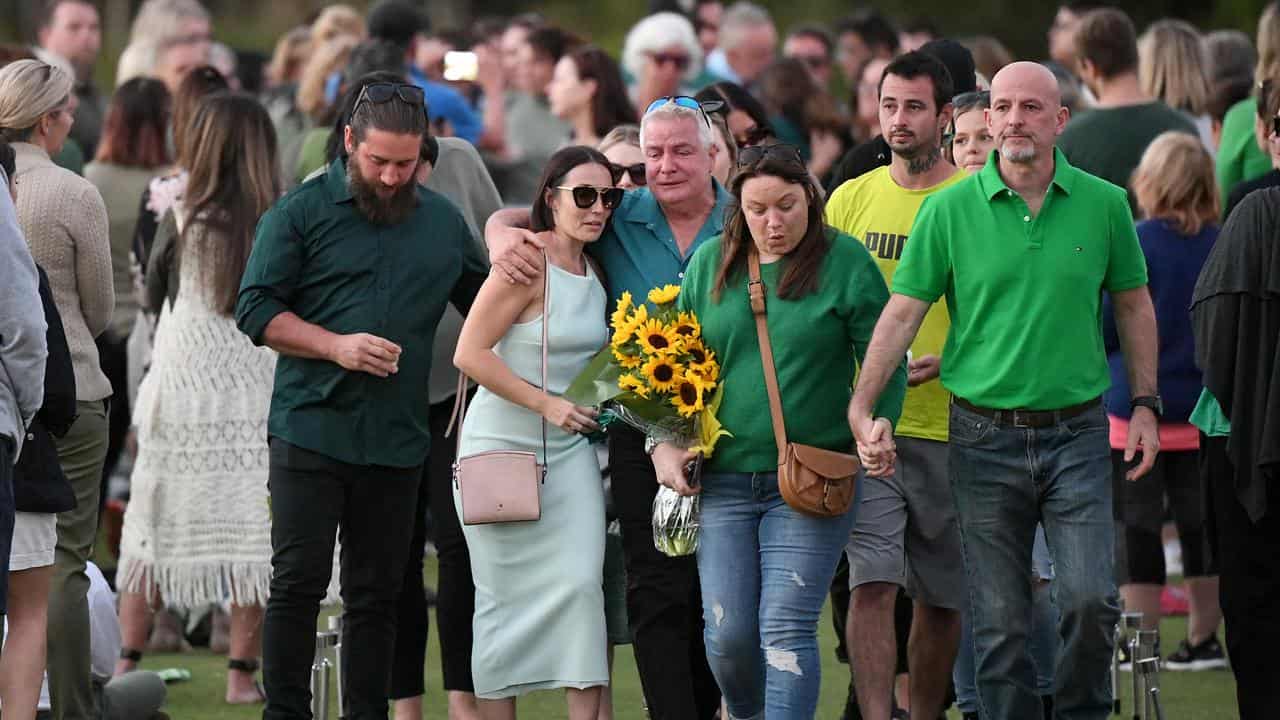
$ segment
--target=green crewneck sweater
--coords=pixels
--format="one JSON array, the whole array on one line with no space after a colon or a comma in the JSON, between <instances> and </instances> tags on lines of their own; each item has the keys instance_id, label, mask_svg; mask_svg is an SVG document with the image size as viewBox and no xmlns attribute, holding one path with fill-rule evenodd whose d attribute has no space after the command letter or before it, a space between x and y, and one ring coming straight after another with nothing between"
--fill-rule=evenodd
<instances>
[{"instance_id":1,"label":"green crewneck sweater","mask_svg":"<svg viewBox=\"0 0 1280 720\"><path fill-rule=\"evenodd\" d=\"M820 271L818 291L795 300L782 300L776 292L788 258L762 266L762 280L766 288L769 328L789 441L850 453L855 443L846 418L853 382L889 293L882 276L863 244L831 229L832 240ZM723 400L718 417L733 437L721 438L707 467L710 472L774 472L777 467L777 455L754 319L747 294L745 269L736 277L731 276L717 302L712 292L722 255L721 238L708 240L693 256L684 275L679 308L697 313L706 345L715 352L721 366ZM906 389L905 358L879 400L875 414L898 422Z\"/></svg>"}]
</instances>

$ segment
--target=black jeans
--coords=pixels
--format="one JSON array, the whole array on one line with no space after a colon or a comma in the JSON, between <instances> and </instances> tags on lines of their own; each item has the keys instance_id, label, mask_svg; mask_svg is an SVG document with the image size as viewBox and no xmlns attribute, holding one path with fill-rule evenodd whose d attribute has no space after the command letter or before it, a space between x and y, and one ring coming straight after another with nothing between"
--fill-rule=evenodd
<instances>
[{"instance_id":1,"label":"black jeans","mask_svg":"<svg viewBox=\"0 0 1280 720\"><path fill-rule=\"evenodd\" d=\"M340 578L344 609L342 676L349 720L385 720L388 713L388 690L396 626L396 604L407 560L421 466L410 468L351 465L271 437L269 487L272 515L273 577L265 616L263 677L267 698L263 720L310 719L310 669L314 653L317 616L330 579L335 532L341 541Z\"/></svg>"},{"instance_id":2,"label":"black jeans","mask_svg":"<svg viewBox=\"0 0 1280 720\"><path fill-rule=\"evenodd\" d=\"M1280 645L1280 498L1274 485L1269 489L1267 513L1256 523L1252 521L1235 493L1235 471L1226 450L1228 438L1201 435L1201 468L1209 489L1212 554L1217 559L1220 573L1220 601L1225 623L1226 643L1237 684L1237 698L1241 720L1256 720L1275 717L1280 704L1280 683L1276 683L1275 652Z\"/></svg>"},{"instance_id":3,"label":"black jeans","mask_svg":"<svg viewBox=\"0 0 1280 720\"><path fill-rule=\"evenodd\" d=\"M652 504L658 487L650 458L643 452L644 436L619 424L610 427L609 446L613 496L622 531L627 577L627 610L633 638L633 650L651 720L689 720L713 718L719 707L720 692L708 665L703 639L704 624L696 561L693 557L669 558L654 548L651 522Z\"/></svg>"},{"instance_id":4,"label":"black jeans","mask_svg":"<svg viewBox=\"0 0 1280 720\"><path fill-rule=\"evenodd\" d=\"M13 470L15 458L15 442L7 435L0 435L0 615L6 614L7 610L6 600L7 596L10 554L15 521L15 503L13 491ZM3 639L3 623L0 623L0 639Z\"/></svg>"},{"instance_id":5,"label":"black jeans","mask_svg":"<svg viewBox=\"0 0 1280 720\"><path fill-rule=\"evenodd\" d=\"M398 604L398 630L395 645L390 697L394 699L410 698L424 694L424 666L428 635L428 610L423 585L423 555L427 536L426 515L429 507L433 522L434 540L438 554L437 627L440 638L443 688L447 691L474 692L471 673L472 625L475 592L468 551L453 501L452 486L452 466L456 453L455 438L445 438L453 403L451 399L432 405L430 411L431 451L423 470L422 482L417 493L413 535Z\"/></svg>"},{"instance_id":6,"label":"black jeans","mask_svg":"<svg viewBox=\"0 0 1280 720\"><path fill-rule=\"evenodd\" d=\"M103 477L99 505L100 514L108 498L108 482L119 461L131 422L131 410L129 402L127 362L127 337L116 339L109 330L99 336L96 341L102 370L109 380L112 390L108 411L109 429L107 454L103 468Z\"/></svg>"}]
</instances>

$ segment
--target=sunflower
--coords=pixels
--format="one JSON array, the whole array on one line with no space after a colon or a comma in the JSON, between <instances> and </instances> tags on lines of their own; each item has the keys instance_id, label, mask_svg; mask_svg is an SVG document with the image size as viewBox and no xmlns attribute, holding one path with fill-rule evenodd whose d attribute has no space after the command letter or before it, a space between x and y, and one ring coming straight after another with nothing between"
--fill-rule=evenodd
<instances>
[{"instance_id":1,"label":"sunflower","mask_svg":"<svg viewBox=\"0 0 1280 720\"><path fill-rule=\"evenodd\" d=\"M674 388L670 402L677 410L681 417L690 417L705 408L704 399L704 388L700 380L695 376L687 374L679 379Z\"/></svg>"},{"instance_id":2,"label":"sunflower","mask_svg":"<svg viewBox=\"0 0 1280 720\"><path fill-rule=\"evenodd\" d=\"M687 365L692 368L700 366L706 363L709 358L709 353L699 341L695 340L686 340L682 345L682 352L688 355Z\"/></svg>"},{"instance_id":3,"label":"sunflower","mask_svg":"<svg viewBox=\"0 0 1280 720\"><path fill-rule=\"evenodd\" d=\"M686 338L700 337L700 325L693 313L680 312L674 324L675 332L679 335Z\"/></svg>"},{"instance_id":4,"label":"sunflower","mask_svg":"<svg viewBox=\"0 0 1280 720\"><path fill-rule=\"evenodd\" d=\"M648 294L648 301L656 305L665 305L673 302L679 297L681 287L669 284L664 286L650 290Z\"/></svg>"},{"instance_id":5,"label":"sunflower","mask_svg":"<svg viewBox=\"0 0 1280 720\"><path fill-rule=\"evenodd\" d=\"M643 363L643 359L636 355L625 354L618 346L612 348L613 356L620 366L625 369L632 369L639 368Z\"/></svg>"},{"instance_id":6,"label":"sunflower","mask_svg":"<svg viewBox=\"0 0 1280 720\"><path fill-rule=\"evenodd\" d=\"M695 361L688 362L688 372L694 374L698 375L703 382L709 385L713 385L719 380L720 368L713 351L697 346L703 352L704 357L702 361L696 361L696 354Z\"/></svg>"},{"instance_id":7,"label":"sunflower","mask_svg":"<svg viewBox=\"0 0 1280 720\"><path fill-rule=\"evenodd\" d=\"M627 316L633 306L633 299L630 292L623 292L617 303L616 309L611 316L611 326L616 330L625 326Z\"/></svg>"},{"instance_id":8,"label":"sunflower","mask_svg":"<svg viewBox=\"0 0 1280 720\"><path fill-rule=\"evenodd\" d=\"M668 355L660 354L652 357L643 365L642 372L650 387L659 392L669 392L682 378L684 368Z\"/></svg>"},{"instance_id":9,"label":"sunflower","mask_svg":"<svg viewBox=\"0 0 1280 720\"><path fill-rule=\"evenodd\" d=\"M635 330L637 340L644 351L649 355L670 354L678 351L680 339L675 333L673 328L657 319L649 319Z\"/></svg>"},{"instance_id":10,"label":"sunflower","mask_svg":"<svg viewBox=\"0 0 1280 720\"><path fill-rule=\"evenodd\" d=\"M648 398L649 393L649 389L642 379L638 378L633 374L628 373L622 375L619 379L618 384L621 389L628 391L642 398Z\"/></svg>"}]
</instances>

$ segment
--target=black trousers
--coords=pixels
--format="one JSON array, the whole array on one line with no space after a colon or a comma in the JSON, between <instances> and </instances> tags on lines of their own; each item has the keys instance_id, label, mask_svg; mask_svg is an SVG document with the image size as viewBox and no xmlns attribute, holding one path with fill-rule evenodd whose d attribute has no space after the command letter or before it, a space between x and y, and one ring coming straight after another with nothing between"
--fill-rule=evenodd
<instances>
[{"instance_id":1,"label":"black trousers","mask_svg":"<svg viewBox=\"0 0 1280 720\"><path fill-rule=\"evenodd\" d=\"M13 490L13 473L16 444L8 435L0 435L0 616L7 613L7 596L10 555L15 522L15 502ZM3 623L0 623L0 639L3 639Z\"/></svg>"},{"instance_id":2,"label":"black trousers","mask_svg":"<svg viewBox=\"0 0 1280 720\"><path fill-rule=\"evenodd\" d=\"M471 672L472 628L475 592L468 551L453 501L452 486L452 466L456 453L455 438L445 436L453 403L452 399L430 406L431 451L424 468L414 513L414 529L398 604L398 629L395 645L390 696L393 700L424 695L424 668L428 636L428 609L423 584L424 545L428 534L426 516L430 510L438 558L437 627L440 638L443 686L446 691L474 692Z\"/></svg>"},{"instance_id":3,"label":"black trousers","mask_svg":"<svg viewBox=\"0 0 1280 720\"><path fill-rule=\"evenodd\" d=\"M350 465L274 438L270 440L269 490L272 514L273 576L265 615L263 679L267 697L263 720L294 720L311 718L309 684L319 606L330 582L335 533L341 540L340 576L344 609L342 675L348 720L386 720L388 713L388 691L396 629L396 605L406 565L421 467L401 468Z\"/></svg>"},{"instance_id":4,"label":"black trousers","mask_svg":"<svg viewBox=\"0 0 1280 720\"><path fill-rule=\"evenodd\" d=\"M108 482L119 461L131 422L131 411L128 392L127 353L127 337L117 339L108 330L96 339L101 369L110 382L112 394L108 408L108 447L103 469L101 492L99 498L99 516L108 498Z\"/></svg>"},{"instance_id":5,"label":"black trousers","mask_svg":"<svg viewBox=\"0 0 1280 720\"><path fill-rule=\"evenodd\" d=\"M704 625L696 560L692 557L670 558L655 550L651 522L652 504L658 487L650 458L643 452L644 435L618 424L610 428L609 445L613 497L622 532L628 582L627 607L637 668L651 720L703 720L712 718L719 708L720 692L707 663L703 638Z\"/></svg>"},{"instance_id":6,"label":"black trousers","mask_svg":"<svg viewBox=\"0 0 1280 720\"><path fill-rule=\"evenodd\" d=\"M1253 522L1237 497L1235 490L1235 471L1226 451L1228 438L1201 435L1201 467L1208 485L1213 556L1218 559L1220 575L1220 602L1225 621L1226 643L1237 684L1237 696L1241 720L1258 720L1277 717L1280 707L1280 685L1277 681L1275 651L1280 645L1280 498L1274 483L1271 488L1267 512L1259 522Z\"/></svg>"}]
</instances>

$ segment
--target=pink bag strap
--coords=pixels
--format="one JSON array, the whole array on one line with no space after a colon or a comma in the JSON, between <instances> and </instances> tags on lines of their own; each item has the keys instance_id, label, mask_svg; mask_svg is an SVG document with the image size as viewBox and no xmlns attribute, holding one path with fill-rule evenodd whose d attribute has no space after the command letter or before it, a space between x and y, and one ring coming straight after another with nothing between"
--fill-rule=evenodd
<instances>
[{"instance_id":1,"label":"pink bag strap","mask_svg":"<svg viewBox=\"0 0 1280 720\"><path fill-rule=\"evenodd\" d=\"M544 250L544 287L541 335L541 381L540 390L547 393L549 308L551 281L550 280L551 264ZM449 425L445 433L446 437L457 429L455 459L461 458L461 442L462 426L465 419L466 407L467 376L459 370L454 404ZM541 420L542 462L544 477L547 460L547 423L544 416Z\"/></svg>"}]
</instances>

